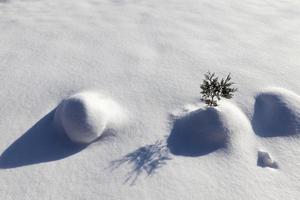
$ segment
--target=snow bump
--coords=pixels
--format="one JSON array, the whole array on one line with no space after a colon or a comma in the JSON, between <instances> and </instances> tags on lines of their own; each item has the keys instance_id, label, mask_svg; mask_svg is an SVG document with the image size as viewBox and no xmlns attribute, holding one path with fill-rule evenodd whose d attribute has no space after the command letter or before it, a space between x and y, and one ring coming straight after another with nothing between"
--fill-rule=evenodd
<instances>
[{"instance_id":1,"label":"snow bump","mask_svg":"<svg viewBox=\"0 0 300 200\"><path fill-rule=\"evenodd\" d=\"M252 121L253 128L257 135L264 137L287 136L298 134L300 129L300 96L299 96L293 92L280 88L270 88L258 93L255 99L254 113Z\"/></svg>"},{"instance_id":2,"label":"snow bump","mask_svg":"<svg viewBox=\"0 0 300 200\"><path fill-rule=\"evenodd\" d=\"M217 149L225 146L228 138L227 131L224 129L222 121L218 110L215 108L209 107L211 108L201 108L197 110L191 112L177 119L174 124L170 135L168 139L168 146L171 152L176 155L193 156L197 156L206 154L211 152Z\"/></svg>"},{"instance_id":3,"label":"snow bump","mask_svg":"<svg viewBox=\"0 0 300 200\"><path fill-rule=\"evenodd\" d=\"M87 144L92 142L99 138L106 130L116 128L122 124L124 118L124 114L121 107L117 103L110 99L98 93L94 92L83 92L74 95L70 97L63 100L56 110L55 115L55 122L58 126L62 128L67 135L73 142Z\"/></svg>"},{"instance_id":4,"label":"snow bump","mask_svg":"<svg viewBox=\"0 0 300 200\"><path fill-rule=\"evenodd\" d=\"M208 154L221 149L225 150L229 147L232 147L232 140L236 140L242 136L246 132L251 131L251 124L248 119L240 109L235 105L226 101L222 101L218 107L201 107L178 117L175 121L169 137L167 141L170 152L176 155L191 156L199 156Z\"/></svg>"}]
</instances>

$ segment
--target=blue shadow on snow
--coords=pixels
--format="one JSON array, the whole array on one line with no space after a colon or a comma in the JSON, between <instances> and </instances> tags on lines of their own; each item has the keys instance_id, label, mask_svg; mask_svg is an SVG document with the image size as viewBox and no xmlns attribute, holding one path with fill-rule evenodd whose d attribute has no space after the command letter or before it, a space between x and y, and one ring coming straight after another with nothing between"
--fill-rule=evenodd
<instances>
[{"instance_id":1,"label":"blue shadow on snow","mask_svg":"<svg viewBox=\"0 0 300 200\"><path fill-rule=\"evenodd\" d=\"M4 151L0 157L0 168L5 169L10 168L14 168L29 165L58 160L62 159L77 153L84 149L87 145L79 145L72 143L70 139L63 133L59 131L55 128L53 123L54 111L52 111L40 120L32 127L12 144Z\"/></svg>"}]
</instances>

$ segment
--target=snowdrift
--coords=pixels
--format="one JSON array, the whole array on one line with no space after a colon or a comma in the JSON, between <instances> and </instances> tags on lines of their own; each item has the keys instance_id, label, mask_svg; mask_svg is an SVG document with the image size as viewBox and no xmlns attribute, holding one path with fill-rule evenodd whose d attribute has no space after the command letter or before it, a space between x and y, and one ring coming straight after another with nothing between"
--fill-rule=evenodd
<instances>
[{"instance_id":1,"label":"snowdrift","mask_svg":"<svg viewBox=\"0 0 300 200\"><path fill-rule=\"evenodd\" d=\"M255 100L254 113L252 123L253 128L257 135L264 137L286 136L293 135L299 133L300 123L300 96L299 96L293 92L280 88L270 88L258 93Z\"/></svg>"},{"instance_id":2,"label":"snowdrift","mask_svg":"<svg viewBox=\"0 0 300 200\"><path fill-rule=\"evenodd\" d=\"M248 131L251 130L250 124L242 112L234 105L228 102L222 102L221 106L215 107L210 107L200 108L194 111L188 113L182 116L175 120L173 128L169 137L167 141L169 149L172 153L176 155L193 156L198 156L207 154L219 149L223 148L227 148L230 141L230 136L236 132L240 132L240 129ZM241 122L236 126L236 122Z\"/></svg>"},{"instance_id":3,"label":"snowdrift","mask_svg":"<svg viewBox=\"0 0 300 200\"><path fill-rule=\"evenodd\" d=\"M26 0L0 0L0 61L1 77L0 160L0 169L1 183L0 200L25 199L35 200L44 199L67 200L94 199L133 200L148 199L152 200L231 199L299 199L300 161L300 141L298 137L263 138L254 133L251 124L254 112L254 96L260 88L275 84L284 88L290 88L300 95L300 61L299 56L300 42L300 1L291 0L287 1L281 0L264 1L260 0L230 1L198 0L146 1L124 0L56 0L48 1ZM227 142L203 157L190 157L170 155L171 160L165 160L165 136L170 137L168 145L181 154L189 154L187 147L179 140L180 132L176 127L182 127L183 134L187 133L188 113L175 119L168 118L170 112L199 100L199 84L208 70L224 76L231 72L239 90L232 99L239 107L221 102L216 111L221 128L226 128ZM58 109L50 113L60 101L72 94L92 87L100 92L100 101L109 97L128 112L126 127L118 127L118 115L104 114L100 116L103 132L99 133L100 141L88 146L72 142L64 131L60 134L53 125L53 118L57 111L58 125L62 123L62 113L58 115ZM280 170L274 171L256 166L258 150L264 150L279 164ZM116 170L110 169L110 163L120 158L126 161ZM139 177L133 187L123 182L128 176ZM107 141L104 137L111 127L118 138ZM110 110L98 103L102 110ZM201 155L198 150L192 155ZM178 123L186 117L186 122ZM155 142L162 140L162 145ZM179 145L173 145L177 140ZM196 106L197 111L201 106Z\"/></svg>"},{"instance_id":4,"label":"snowdrift","mask_svg":"<svg viewBox=\"0 0 300 200\"><path fill-rule=\"evenodd\" d=\"M121 125L124 119L124 114L120 106L112 100L100 95L100 94L93 92L83 92L74 95L64 100L58 107L55 113L55 124L64 131L73 142L87 144L92 142L99 138L108 129L112 130L116 128Z\"/></svg>"},{"instance_id":5,"label":"snowdrift","mask_svg":"<svg viewBox=\"0 0 300 200\"><path fill-rule=\"evenodd\" d=\"M95 92L83 92L74 95L64 100L56 108L41 119L25 133L8 147L0 156L0 168L6 169L47 162L63 159L77 153L86 148L88 144L96 140L109 130L115 130L122 125L125 119L125 116L120 106L113 101Z\"/></svg>"}]
</instances>

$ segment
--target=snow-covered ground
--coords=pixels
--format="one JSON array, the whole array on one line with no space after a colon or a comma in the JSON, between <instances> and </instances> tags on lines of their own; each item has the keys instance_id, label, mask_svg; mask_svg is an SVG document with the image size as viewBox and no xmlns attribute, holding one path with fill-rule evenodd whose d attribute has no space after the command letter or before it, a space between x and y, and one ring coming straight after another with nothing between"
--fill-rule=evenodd
<instances>
[{"instance_id":1,"label":"snow-covered ground","mask_svg":"<svg viewBox=\"0 0 300 200\"><path fill-rule=\"evenodd\" d=\"M294 0L83 0L0 0L0 82L2 87L0 94L0 200L29 200L42 199L71 200L92 199L115 200L127 199L135 200L254 199L299 199L300 193L300 130L300 1ZM95 91L111 100L123 110L126 117L123 126L110 126L107 134L89 146L75 145L63 134L59 134L53 123L55 108L67 97L80 91ZM221 102L219 107L208 115L211 121L204 122L203 106L200 102L200 85L204 73L209 70L223 76L230 72L239 90L232 100ZM176 153L176 136L185 131L193 138L198 129L201 133L210 130L222 134L221 141L226 139L226 145L204 151L189 153ZM259 150L269 153L272 159L278 163L279 169L257 167L257 155ZM119 119L118 113L104 115ZM198 121L202 126L192 124L190 120ZM105 112L109 110L100 106Z\"/></svg>"}]
</instances>

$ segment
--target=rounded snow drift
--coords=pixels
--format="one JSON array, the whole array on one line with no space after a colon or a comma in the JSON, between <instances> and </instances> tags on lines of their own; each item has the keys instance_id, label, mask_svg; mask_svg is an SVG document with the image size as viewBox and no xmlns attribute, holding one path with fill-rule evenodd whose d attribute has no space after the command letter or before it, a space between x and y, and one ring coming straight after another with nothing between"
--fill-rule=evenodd
<instances>
[{"instance_id":1,"label":"rounded snow drift","mask_svg":"<svg viewBox=\"0 0 300 200\"><path fill-rule=\"evenodd\" d=\"M167 144L170 150L170 152L176 155L189 156L198 156L205 155L220 149L232 148L235 141L239 141L242 134L242 138L248 137L247 133L252 130L251 125L248 119L240 109L233 104L227 101L222 101L218 107L208 107L196 109L178 117L175 121L169 137L168 136Z\"/></svg>"},{"instance_id":2,"label":"rounded snow drift","mask_svg":"<svg viewBox=\"0 0 300 200\"><path fill-rule=\"evenodd\" d=\"M296 94L292 92L285 89L279 88L270 88L258 94L257 95L255 100L254 113L252 120L252 124L253 128L257 135L265 137L286 136L293 135L299 133L300 129L300 97Z\"/></svg>"},{"instance_id":3,"label":"rounded snow drift","mask_svg":"<svg viewBox=\"0 0 300 200\"><path fill-rule=\"evenodd\" d=\"M228 132L224 126L220 112L217 108L204 108L191 112L175 121L173 128L167 142L169 148L172 153L176 155L195 156L203 155L211 152L215 150L220 148L225 147L228 140Z\"/></svg>"},{"instance_id":4,"label":"rounded snow drift","mask_svg":"<svg viewBox=\"0 0 300 200\"><path fill-rule=\"evenodd\" d=\"M97 93L93 92L83 92L74 95L62 101L56 110L55 115L55 123L62 128L67 135L73 142L87 144L92 142L99 138L107 128L112 129L120 123L123 115L120 106L116 103L110 99L104 97Z\"/></svg>"}]
</instances>

